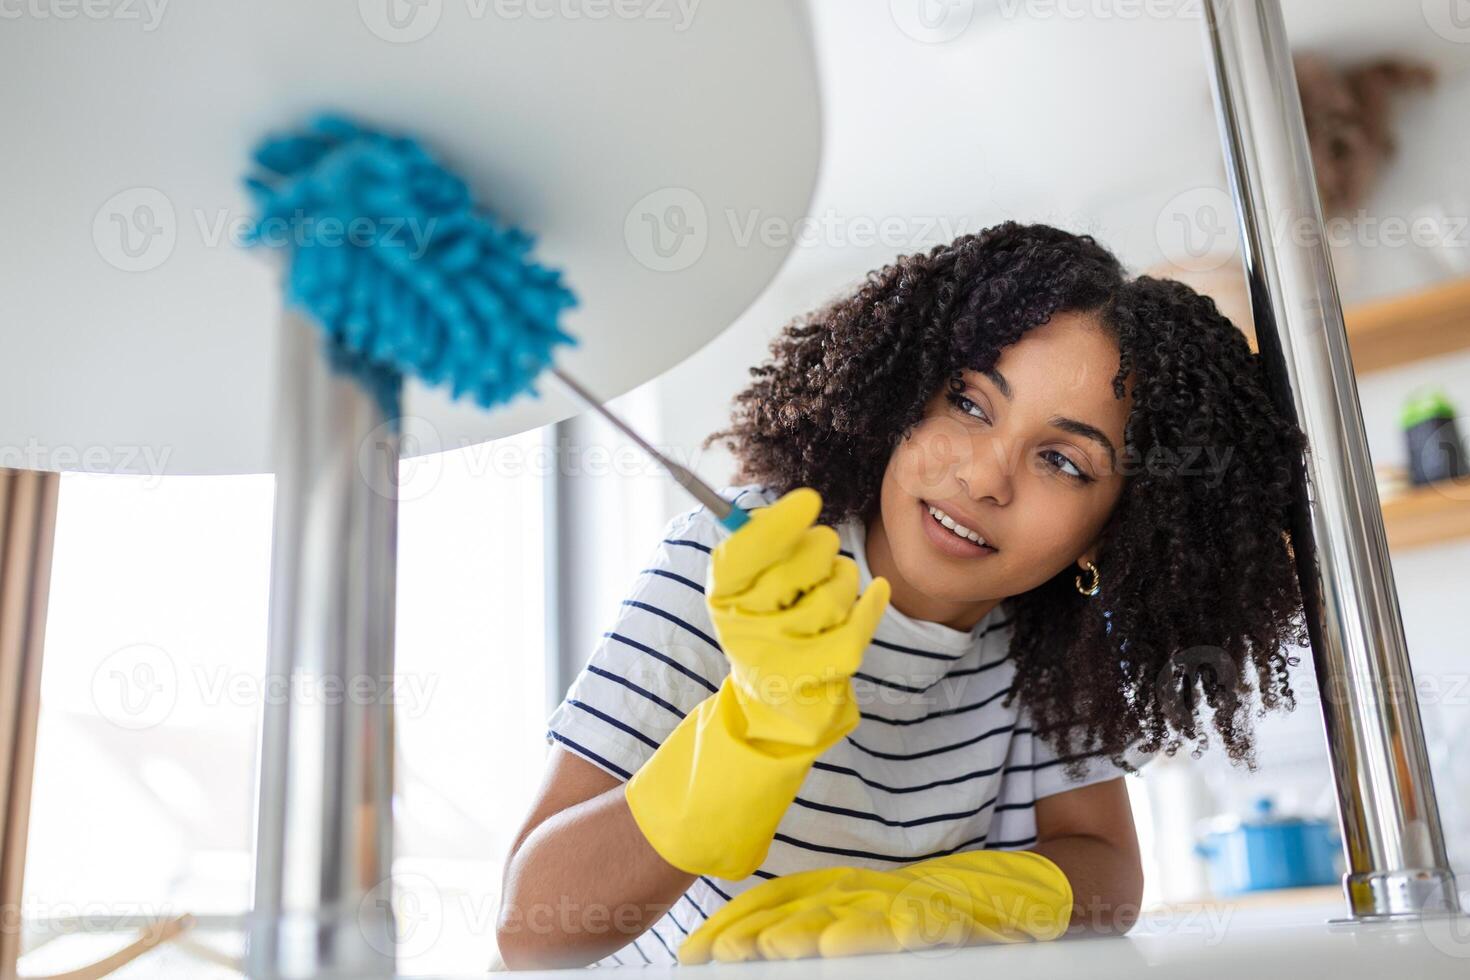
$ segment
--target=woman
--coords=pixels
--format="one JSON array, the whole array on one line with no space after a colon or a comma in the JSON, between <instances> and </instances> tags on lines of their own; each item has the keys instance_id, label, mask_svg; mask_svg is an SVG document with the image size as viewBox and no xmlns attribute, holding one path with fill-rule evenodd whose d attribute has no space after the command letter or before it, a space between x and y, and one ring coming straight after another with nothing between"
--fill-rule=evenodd
<instances>
[{"instance_id":1,"label":"woman","mask_svg":"<svg viewBox=\"0 0 1470 980\"><path fill-rule=\"evenodd\" d=\"M1070 930L1125 931L1136 916L1143 878L1123 780L1153 753L1206 744L1205 714L1231 757L1254 768L1248 705L1294 707L1283 647L1306 643L1286 524L1293 480L1306 440L1269 400L1258 356L1210 299L1168 279L1126 278L1116 258L1089 236L1011 221L873 271L857 290L788 325L737 401L733 425L705 442L725 439L741 464L729 496L753 512L751 524L728 536L702 507L672 521L617 618L548 724L553 750L544 784L508 858L498 938L509 966L617 965L811 956L1054 938Z\"/></svg>"}]
</instances>

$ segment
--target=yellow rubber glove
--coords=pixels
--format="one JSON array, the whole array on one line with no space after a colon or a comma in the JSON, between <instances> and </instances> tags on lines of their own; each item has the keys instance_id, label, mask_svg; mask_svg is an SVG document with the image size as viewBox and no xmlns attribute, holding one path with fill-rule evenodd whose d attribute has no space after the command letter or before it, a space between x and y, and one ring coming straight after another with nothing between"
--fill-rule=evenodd
<instances>
[{"instance_id":1,"label":"yellow rubber glove","mask_svg":"<svg viewBox=\"0 0 1470 980\"><path fill-rule=\"evenodd\" d=\"M802 872L762 882L719 909L681 945L678 956L683 965L763 959L830 957L1053 939L1065 933L1072 914L1073 894L1067 877L1051 860L1033 851L982 850L961 853L886 871L839 867Z\"/></svg>"},{"instance_id":2,"label":"yellow rubber glove","mask_svg":"<svg viewBox=\"0 0 1470 980\"><path fill-rule=\"evenodd\" d=\"M835 529L815 524L822 498L811 488L797 488L770 505L752 510L749 522L712 549L705 601L730 670L717 692L688 714L625 786L626 799L637 824L654 849L669 863L687 872L738 880L754 872L766 855L777 826L816 759L860 721L850 683L890 597L888 580L877 577L859 599L859 572L853 560L839 554L840 541Z\"/></svg>"}]
</instances>

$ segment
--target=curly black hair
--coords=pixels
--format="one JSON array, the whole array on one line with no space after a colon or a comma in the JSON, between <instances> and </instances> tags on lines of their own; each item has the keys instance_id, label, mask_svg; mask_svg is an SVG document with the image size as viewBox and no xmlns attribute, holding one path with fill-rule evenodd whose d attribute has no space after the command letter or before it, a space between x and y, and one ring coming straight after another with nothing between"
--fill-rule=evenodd
<instances>
[{"instance_id":1,"label":"curly black hair","mask_svg":"<svg viewBox=\"0 0 1470 980\"><path fill-rule=\"evenodd\" d=\"M931 396L963 369L985 372L1005 348L1061 311L1089 313L1116 339L1121 357L1112 390L1121 399L1131 371L1134 401L1125 428L1123 492L1102 532L1097 561L1106 585L1095 598L1079 595L1070 566L1047 582L1002 602L1013 623L1016 673L1006 704L1019 697L1074 779L1087 756L1105 755L1126 771L1137 771L1125 751L1174 753L1188 739L1197 758L1209 743L1201 717L1207 709L1231 759L1256 769L1248 708L1257 689L1261 710L1296 707L1283 647L1308 642L1288 523L1307 440L1296 424L1273 407L1259 355L1210 298L1177 281L1144 275L1128 280L1116 256L1092 238L1048 226L1009 221L871 271L856 289L791 322L771 344L769 362L751 369L752 381L735 399L731 426L705 438L704 448L722 440L740 463L735 482L760 482L782 493L801 485L816 488L823 498L823 524L876 515L883 475L894 447L922 418Z\"/></svg>"}]
</instances>

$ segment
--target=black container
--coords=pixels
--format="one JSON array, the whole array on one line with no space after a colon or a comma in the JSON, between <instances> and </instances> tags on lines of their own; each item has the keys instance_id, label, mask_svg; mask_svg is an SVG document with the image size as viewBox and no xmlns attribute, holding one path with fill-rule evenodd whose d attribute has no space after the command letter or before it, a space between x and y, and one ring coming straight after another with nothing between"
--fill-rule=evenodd
<instances>
[{"instance_id":1,"label":"black container","mask_svg":"<svg viewBox=\"0 0 1470 980\"><path fill-rule=\"evenodd\" d=\"M1408 453L1408 473L1412 484L1419 485L1470 476L1470 463L1460 440L1453 409L1442 393L1436 392L1413 399L1406 406L1401 420L1404 429Z\"/></svg>"}]
</instances>

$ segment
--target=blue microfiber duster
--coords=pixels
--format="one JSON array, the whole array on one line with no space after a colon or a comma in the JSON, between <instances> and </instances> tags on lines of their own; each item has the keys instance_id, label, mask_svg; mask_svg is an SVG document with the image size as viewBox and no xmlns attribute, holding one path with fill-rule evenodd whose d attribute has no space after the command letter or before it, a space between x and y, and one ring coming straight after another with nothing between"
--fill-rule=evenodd
<instances>
[{"instance_id":1,"label":"blue microfiber duster","mask_svg":"<svg viewBox=\"0 0 1470 980\"><path fill-rule=\"evenodd\" d=\"M539 397L533 381L548 369L579 398L641 445L733 531L747 520L746 512L724 500L685 468L667 459L553 365L553 348L578 342L557 326L560 314L578 303L557 272L531 260L532 237L518 228L502 225L475 203L466 184L411 138L372 131L339 114L322 114L298 132L266 137L252 154L259 171L245 180L260 213L246 244L291 248L286 301L307 311L327 336L329 362L354 374L380 398L390 418L397 418L402 376L414 376L431 385L448 385L454 398L468 396L488 410L524 392Z\"/></svg>"},{"instance_id":2,"label":"blue microfiber duster","mask_svg":"<svg viewBox=\"0 0 1470 980\"><path fill-rule=\"evenodd\" d=\"M539 398L532 382L551 362L553 345L577 343L556 325L560 313L577 302L556 272L528 259L534 239L517 228L502 226L476 207L464 182L437 162L415 140L369 131L339 115L318 116L303 132L266 138L253 155L262 172L246 180L260 214L246 241L251 244L290 244L294 251L286 284L286 300L308 311L329 337L372 363L433 384L449 384L454 399L467 395L487 409L526 391Z\"/></svg>"}]
</instances>

